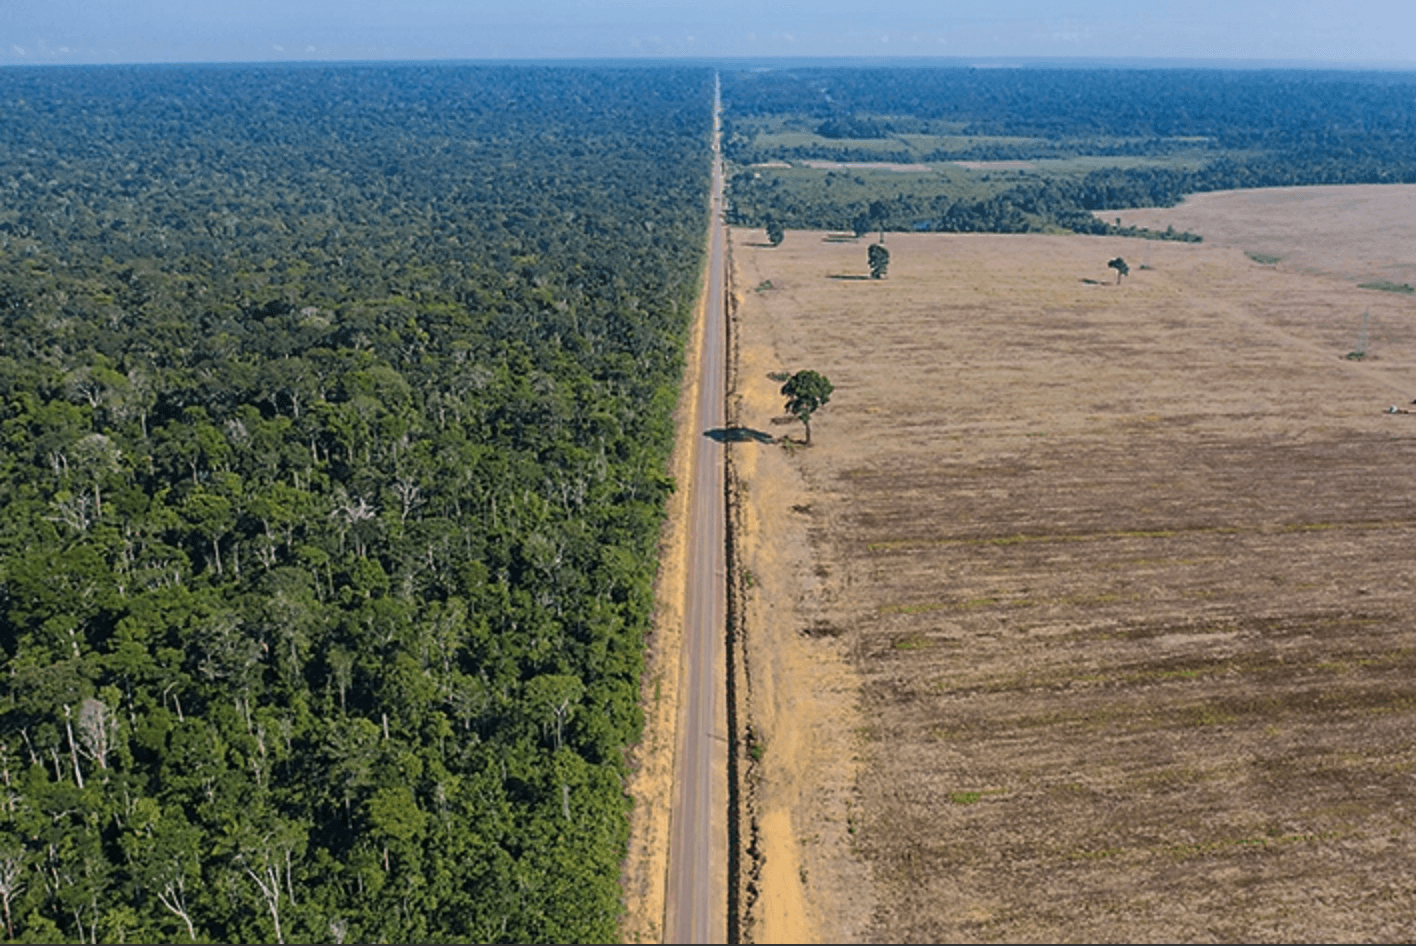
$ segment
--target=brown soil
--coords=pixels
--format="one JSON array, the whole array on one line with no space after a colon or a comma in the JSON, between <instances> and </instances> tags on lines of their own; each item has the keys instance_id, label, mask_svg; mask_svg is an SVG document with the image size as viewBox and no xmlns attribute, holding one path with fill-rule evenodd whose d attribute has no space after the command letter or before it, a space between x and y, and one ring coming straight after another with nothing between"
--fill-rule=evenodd
<instances>
[{"instance_id":1,"label":"brown soil","mask_svg":"<svg viewBox=\"0 0 1416 946\"><path fill-rule=\"evenodd\" d=\"M1416 187L1403 185L1295 187L1193 194L1177 207L1098 212L1102 219L1163 231L1167 226L1200 234L1209 245L1232 247L1278 259L1278 267L1289 271L1331 274L1356 282L1383 279L1399 283L1416 283L1416 249L1410 242L1412 223L1416 218Z\"/></svg>"},{"instance_id":2,"label":"brown soil","mask_svg":"<svg viewBox=\"0 0 1416 946\"><path fill-rule=\"evenodd\" d=\"M748 440L730 448L729 473L733 492L738 594L744 600L740 631L745 669L737 688L750 750L744 789L746 889L740 926L743 941L798 944L835 941L861 933L871 897L869 868L852 854L858 738L858 681L850 670L848 654L824 623L821 595L826 575L817 567L810 545L811 502L792 450ZM763 344L755 301L738 293L729 420L765 439L784 435L769 419L781 411L780 383L767 376L784 368L773 344ZM742 267L734 265L734 285L742 286ZM737 233L733 253L740 253L743 233Z\"/></svg>"},{"instance_id":3,"label":"brown soil","mask_svg":"<svg viewBox=\"0 0 1416 946\"><path fill-rule=\"evenodd\" d=\"M735 443L744 528L740 553L747 581L748 723L763 752L748 778L755 894L742 928L756 942L1409 940L1416 935L1416 897L1408 880L1416 843L1416 624L1411 603L1416 579L1416 417L1383 412L1416 396L1416 298L1354 288L1348 245L1311 249L1322 277L1258 264L1221 241L1211 220L1202 246L1096 237L892 235L889 279L867 280L864 246L826 243L820 233L791 232L779 248L756 247L758 233L736 234L734 265L739 292L736 420L773 436L783 403L769 372L815 368L835 382L835 395L814 420L812 448ZM1368 360L1347 359L1369 311ZM1105 261L1121 255L1132 273L1119 287Z\"/></svg>"}]
</instances>

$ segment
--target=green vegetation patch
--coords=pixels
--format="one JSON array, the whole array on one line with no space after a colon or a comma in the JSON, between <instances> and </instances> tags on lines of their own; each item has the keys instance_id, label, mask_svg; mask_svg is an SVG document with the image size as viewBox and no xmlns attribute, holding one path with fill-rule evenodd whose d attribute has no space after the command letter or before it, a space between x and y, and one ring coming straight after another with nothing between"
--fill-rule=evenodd
<instances>
[{"instance_id":1,"label":"green vegetation patch","mask_svg":"<svg viewBox=\"0 0 1416 946\"><path fill-rule=\"evenodd\" d=\"M1386 280L1376 280L1358 284L1359 288L1407 294L1416 293L1416 287L1406 283L1396 283Z\"/></svg>"}]
</instances>

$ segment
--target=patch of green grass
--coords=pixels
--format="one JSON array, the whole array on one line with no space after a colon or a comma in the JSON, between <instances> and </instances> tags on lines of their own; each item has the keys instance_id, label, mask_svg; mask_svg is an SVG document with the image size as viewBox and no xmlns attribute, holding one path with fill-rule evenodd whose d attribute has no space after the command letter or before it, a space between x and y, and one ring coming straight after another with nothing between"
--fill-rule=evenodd
<instances>
[{"instance_id":1,"label":"patch of green grass","mask_svg":"<svg viewBox=\"0 0 1416 946\"><path fill-rule=\"evenodd\" d=\"M1212 668L1196 669L1157 671L1150 675L1151 679L1162 680L1177 679L1188 680L1210 675L1215 672ZM1144 678L1142 674L1133 674L1134 678ZM1225 665L1220 670L1230 669Z\"/></svg>"},{"instance_id":2,"label":"patch of green grass","mask_svg":"<svg viewBox=\"0 0 1416 946\"><path fill-rule=\"evenodd\" d=\"M1161 168L1176 170L1192 171L1202 169L1214 158L1210 153L1198 151L1151 156L1092 155L1082 154L1066 158L1041 158L1032 160L1038 174L1049 176L1082 176L1093 171L1108 169Z\"/></svg>"},{"instance_id":3,"label":"patch of green grass","mask_svg":"<svg viewBox=\"0 0 1416 946\"><path fill-rule=\"evenodd\" d=\"M1037 161L1036 174L1078 176L1103 168L1163 167L1186 170L1200 169L1215 157L1212 150L1205 150L1206 138L1175 138L1162 145L1152 139L1103 136L1058 139L1021 135L963 135L968 123L903 115L859 115L891 130L876 138L828 138L816 133L821 121L801 114L735 116L733 134L741 140L750 140L757 154L796 158L813 153L825 158L843 150L861 153L908 154L917 160L951 160L956 155L962 160L978 160L977 155L990 152L1006 155L1003 159ZM1119 145L1153 145L1151 154L1116 154ZM978 173L1000 173L1001 167L981 168ZM1237 157L1246 152L1230 152Z\"/></svg>"},{"instance_id":4,"label":"patch of green grass","mask_svg":"<svg viewBox=\"0 0 1416 946\"><path fill-rule=\"evenodd\" d=\"M879 152L885 155L891 155L909 148L908 143L892 137L873 139L831 139L806 131L783 130L775 132L759 132L752 141L755 147L765 150L781 150L799 148L827 149L844 148L864 152Z\"/></svg>"},{"instance_id":5,"label":"patch of green grass","mask_svg":"<svg viewBox=\"0 0 1416 946\"><path fill-rule=\"evenodd\" d=\"M1377 280L1358 284L1359 288L1408 294L1416 293L1416 288L1409 284L1403 283L1398 284L1387 280Z\"/></svg>"},{"instance_id":6,"label":"patch of green grass","mask_svg":"<svg viewBox=\"0 0 1416 946\"><path fill-rule=\"evenodd\" d=\"M1312 843L1337 837L1335 832L1313 833L1225 838L1201 842L1172 845L1166 850L1173 856L1183 858L1198 857L1244 847L1264 847Z\"/></svg>"},{"instance_id":7,"label":"patch of green grass","mask_svg":"<svg viewBox=\"0 0 1416 946\"><path fill-rule=\"evenodd\" d=\"M947 608L953 606L943 602L927 602L913 605L885 605L880 607L880 614L919 614Z\"/></svg>"},{"instance_id":8,"label":"patch of green grass","mask_svg":"<svg viewBox=\"0 0 1416 946\"><path fill-rule=\"evenodd\" d=\"M1245 254L1252 260L1263 265L1275 265L1285 257L1262 253L1249 251Z\"/></svg>"},{"instance_id":9,"label":"patch of green grass","mask_svg":"<svg viewBox=\"0 0 1416 946\"><path fill-rule=\"evenodd\" d=\"M931 173L907 173L871 168L826 169L801 166L753 169L763 182L777 191L790 194L793 201L808 206L827 203L840 206L867 205L873 200L891 201L901 196L925 208L937 197L948 197L950 201L970 202L985 200L1005 190L1017 182L1002 179L1002 175L976 172L948 163L938 163ZM849 225L850 220L841 220L837 226ZM734 196L740 201L748 198L740 193Z\"/></svg>"},{"instance_id":10,"label":"patch of green grass","mask_svg":"<svg viewBox=\"0 0 1416 946\"><path fill-rule=\"evenodd\" d=\"M1184 714L1184 718L1188 719L1194 725L1204 727L1225 725L1235 722L1237 716L1212 706L1188 707Z\"/></svg>"}]
</instances>

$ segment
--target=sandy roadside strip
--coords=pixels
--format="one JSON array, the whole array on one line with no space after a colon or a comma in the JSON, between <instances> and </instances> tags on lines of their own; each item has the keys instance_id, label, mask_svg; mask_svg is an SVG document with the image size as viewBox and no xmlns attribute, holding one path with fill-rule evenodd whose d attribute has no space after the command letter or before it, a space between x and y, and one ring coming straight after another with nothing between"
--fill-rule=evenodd
<instances>
[{"instance_id":1,"label":"sandy roadside strip","mask_svg":"<svg viewBox=\"0 0 1416 946\"><path fill-rule=\"evenodd\" d=\"M621 925L621 943L662 943L670 830L670 817L682 663L684 611L688 573L687 529L692 495L688 489L677 489L670 497L660 545L660 567L656 585L656 615L647 650L641 698L645 719L642 741L631 753L632 772L625 790L635 801L630 820L630 841L622 875L626 903ZM695 421L699 403L705 291L696 309L684 366L684 383L675 416L676 438L669 471L676 484L689 483L701 440Z\"/></svg>"},{"instance_id":2,"label":"sandy roadside strip","mask_svg":"<svg viewBox=\"0 0 1416 946\"><path fill-rule=\"evenodd\" d=\"M741 921L743 942L796 944L858 941L871 914L869 869L852 849L854 795L860 765L858 686L840 640L814 632L827 615L831 592L810 536L812 454L808 448L767 444L746 436L731 445L730 487L738 513L735 540L743 593L744 683L741 699L752 757L742 780L745 812L743 869L747 888ZM801 369L799 340L781 335L781 326L768 319L752 287L765 278L754 266L759 253L734 258L733 387L729 394L729 422L762 434L802 438L800 426L773 426L770 419L782 413L781 383L768 374ZM760 236L733 231L735 243L759 242Z\"/></svg>"}]
</instances>

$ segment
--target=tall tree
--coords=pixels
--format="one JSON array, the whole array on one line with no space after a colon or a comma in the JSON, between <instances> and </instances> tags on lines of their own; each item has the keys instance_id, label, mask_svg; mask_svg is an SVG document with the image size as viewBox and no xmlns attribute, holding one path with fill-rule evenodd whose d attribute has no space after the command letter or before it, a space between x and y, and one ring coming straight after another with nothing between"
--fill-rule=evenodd
<instances>
[{"instance_id":1,"label":"tall tree","mask_svg":"<svg viewBox=\"0 0 1416 946\"><path fill-rule=\"evenodd\" d=\"M1124 258L1118 256L1108 261L1107 266L1117 271L1117 285L1121 283L1123 277L1129 274L1129 267Z\"/></svg>"},{"instance_id":2,"label":"tall tree","mask_svg":"<svg viewBox=\"0 0 1416 946\"><path fill-rule=\"evenodd\" d=\"M887 272L890 259L890 253L883 243L875 243L870 246L868 252L868 260L872 279L883 279Z\"/></svg>"},{"instance_id":3,"label":"tall tree","mask_svg":"<svg viewBox=\"0 0 1416 946\"><path fill-rule=\"evenodd\" d=\"M832 383L823 375L813 370L804 370L794 373L781 388L781 393L787 397L786 410L801 420L805 427L807 444L811 444L811 433L810 422L812 415L829 401L833 388Z\"/></svg>"}]
</instances>

